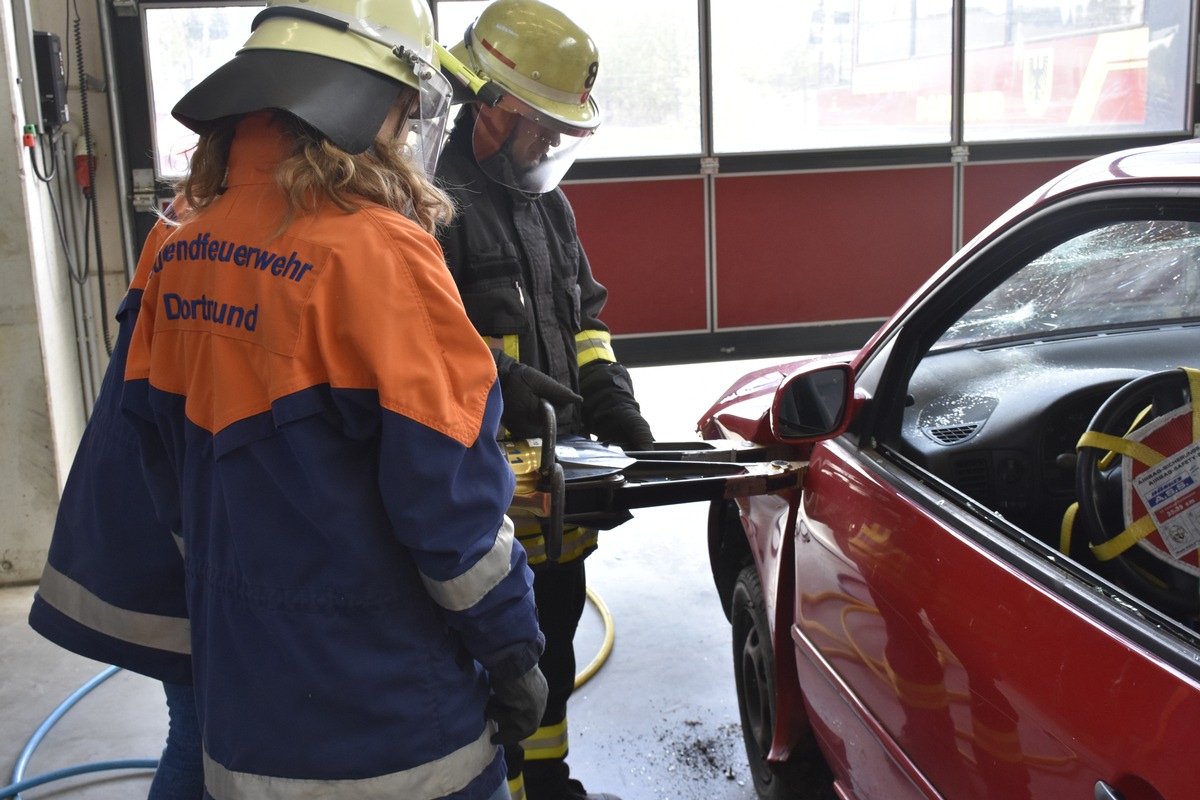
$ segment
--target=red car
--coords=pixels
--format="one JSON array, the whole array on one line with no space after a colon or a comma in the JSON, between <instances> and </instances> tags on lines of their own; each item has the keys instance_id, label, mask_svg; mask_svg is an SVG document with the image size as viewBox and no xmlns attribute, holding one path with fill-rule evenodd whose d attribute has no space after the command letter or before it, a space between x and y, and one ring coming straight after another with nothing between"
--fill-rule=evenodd
<instances>
[{"instance_id":1,"label":"red car","mask_svg":"<svg viewBox=\"0 0 1200 800\"><path fill-rule=\"evenodd\" d=\"M1200 737L1200 472L1200 378L1188 368L1200 368L1200 145L1200 140L1120 152L1076 167L1025 199L967 245L905 304L860 351L783 365L749 374L725 393L698 423L704 439L756 443L781 458L807 465L799 490L715 502L710 516L709 543L714 580L732 626L735 672L745 739L758 793L764 798L1071 800L1195 800L1200 794L1196 736Z\"/></svg>"}]
</instances>

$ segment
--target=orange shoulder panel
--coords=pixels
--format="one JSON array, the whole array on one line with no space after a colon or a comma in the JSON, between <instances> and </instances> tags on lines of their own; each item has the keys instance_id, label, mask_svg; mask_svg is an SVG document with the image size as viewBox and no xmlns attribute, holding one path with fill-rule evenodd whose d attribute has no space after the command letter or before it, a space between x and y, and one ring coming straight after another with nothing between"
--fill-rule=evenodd
<instances>
[{"instance_id":1,"label":"orange shoulder panel","mask_svg":"<svg viewBox=\"0 0 1200 800\"><path fill-rule=\"evenodd\" d=\"M490 351L467 317L459 294L436 239L406 218L374 207L355 214L365 229L339 256L344 259L344 267L332 272L318 286L308 319L320 330L315 338L326 349L325 361L330 365L330 379L334 386L360 386L370 383L378 389L382 406L469 444L478 435L487 396L497 376Z\"/></svg>"},{"instance_id":2,"label":"orange shoulder panel","mask_svg":"<svg viewBox=\"0 0 1200 800\"><path fill-rule=\"evenodd\" d=\"M297 220L283 236L271 237L283 205L271 184L232 187L217 202L182 225L150 237L137 270L146 277L142 309L129 357L126 379L146 378L159 390L186 396L186 413L192 422L213 433L247 417L268 411L276 399L323 383L336 388L377 390L381 405L469 445L476 438L496 371L489 351L470 323L436 240L408 219L375 206L348 215L329 205Z\"/></svg>"}]
</instances>

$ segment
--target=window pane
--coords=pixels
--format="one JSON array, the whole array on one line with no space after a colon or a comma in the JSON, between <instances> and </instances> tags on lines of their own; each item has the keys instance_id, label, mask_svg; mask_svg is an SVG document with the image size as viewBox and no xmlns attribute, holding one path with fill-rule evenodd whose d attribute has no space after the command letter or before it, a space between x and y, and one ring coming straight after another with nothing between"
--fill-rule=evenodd
<instances>
[{"instance_id":1,"label":"window pane","mask_svg":"<svg viewBox=\"0 0 1200 800\"><path fill-rule=\"evenodd\" d=\"M1058 0L971 0L967 9L964 138L975 141L1184 131L1186 120L1188 3L1177 0L1097 0L1084 4L1065 4Z\"/></svg>"},{"instance_id":2,"label":"window pane","mask_svg":"<svg viewBox=\"0 0 1200 800\"><path fill-rule=\"evenodd\" d=\"M437 25L437 38L445 47L450 48L463 39L463 35L468 25L474 21L491 0L445 0L433 4Z\"/></svg>"},{"instance_id":3,"label":"window pane","mask_svg":"<svg viewBox=\"0 0 1200 800\"><path fill-rule=\"evenodd\" d=\"M732 153L948 142L950 132L951 0L712 0L714 145L717 152Z\"/></svg>"},{"instance_id":4,"label":"window pane","mask_svg":"<svg viewBox=\"0 0 1200 800\"><path fill-rule=\"evenodd\" d=\"M168 180L182 175L186 170L188 157L198 137L171 116L171 109L184 94L219 66L232 57L250 35L252 20L264 5L203 7L155 6L142 4L141 8L146 49L156 176Z\"/></svg>"},{"instance_id":5,"label":"window pane","mask_svg":"<svg viewBox=\"0 0 1200 800\"><path fill-rule=\"evenodd\" d=\"M600 51L600 68L594 96L603 113L603 124L581 152L581 159L699 154L700 150L700 74L697 0L608 0L602 4L591 0L554 0L550 4L564 12L592 36ZM463 30L489 3L476 0L442 0L436 3L439 40L448 47L462 40Z\"/></svg>"},{"instance_id":6,"label":"window pane","mask_svg":"<svg viewBox=\"0 0 1200 800\"><path fill-rule=\"evenodd\" d=\"M1200 261L1200 225L1189 221L1140 220L1109 225L1069 240L1036 259L991 292L944 333L935 347L978 345L987 342L1061 335L1075 331L1171 321L1190 322L1200 316L1200 294L1196 266Z\"/></svg>"}]
</instances>

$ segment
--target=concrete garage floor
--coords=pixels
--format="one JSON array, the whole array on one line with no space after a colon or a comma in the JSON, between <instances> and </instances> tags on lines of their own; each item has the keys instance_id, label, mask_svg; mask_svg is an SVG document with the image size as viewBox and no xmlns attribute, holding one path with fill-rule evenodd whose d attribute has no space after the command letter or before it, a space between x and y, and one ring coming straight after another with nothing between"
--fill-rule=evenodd
<instances>
[{"instance_id":1,"label":"concrete garage floor","mask_svg":"<svg viewBox=\"0 0 1200 800\"><path fill-rule=\"evenodd\" d=\"M615 793L625 800L750 800L756 797L746 764L732 674L729 627L721 611L708 568L705 543L706 505L687 504L640 510L631 521L601 535L600 548L588 561L589 583L612 615L615 639L611 653L597 673L575 693L570 709L572 771L591 791ZM28 740L59 704L107 666L72 655L30 631L25 619L35 586L0 588L0 786L10 785L13 768ZM123 759L157 759L165 735L166 711L159 683L133 673L119 672L89 693L54 726L26 765L25 779L85 763ZM646 416L660 440L695 440L694 423L712 401L742 373L787 358L633 369L634 384ZM88 773L26 791L24 799L67 798L74 800L126 800L145 796L151 778L148 770ZM605 635L601 615L590 603L576 642L580 670L599 652Z\"/></svg>"}]
</instances>

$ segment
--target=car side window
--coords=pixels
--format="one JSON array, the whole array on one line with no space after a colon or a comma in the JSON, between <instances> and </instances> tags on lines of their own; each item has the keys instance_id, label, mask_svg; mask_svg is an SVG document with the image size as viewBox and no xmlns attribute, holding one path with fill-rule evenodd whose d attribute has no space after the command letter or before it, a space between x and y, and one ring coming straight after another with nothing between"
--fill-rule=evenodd
<instances>
[{"instance_id":1,"label":"car side window","mask_svg":"<svg viewBox=\"0 0 1200 800\"><path fill-rule=\"evenodd\" d=\"M1090 222L1080 213L1074 232L1050 226L1022 228L955 277L966 288L955 293L953 283L940 285L911 315L888 364L904 383L903 408L887 399L899 427L895 435L880 436L905 458L1016 528L1015 537L1044 543L1039 552L1069 557L1078 565L1104 576L1114 575L1102 539L1075 519L1080 503L1081 438L1096 425L1098 411L1117 392L1136 379L1182 367L1200 367L1200 211L1182 203L1173 212L1158 205L1131 206L1120 220L1098 204ZM1128 484L1122 482L1119 455L1105 460L1104 484L1088 499L1113 521L1109 531L1119 532L1131 523ZM1110 433L1120 438L1140 424L1132 412ZM909 352L908 367L895 356ZM931 343L923 351L913 352L921 341ZM1170 411L1155 407L1149 418ZM1179 405L1179 394L1165 404Z\"/></svg>"}]
</instances>

